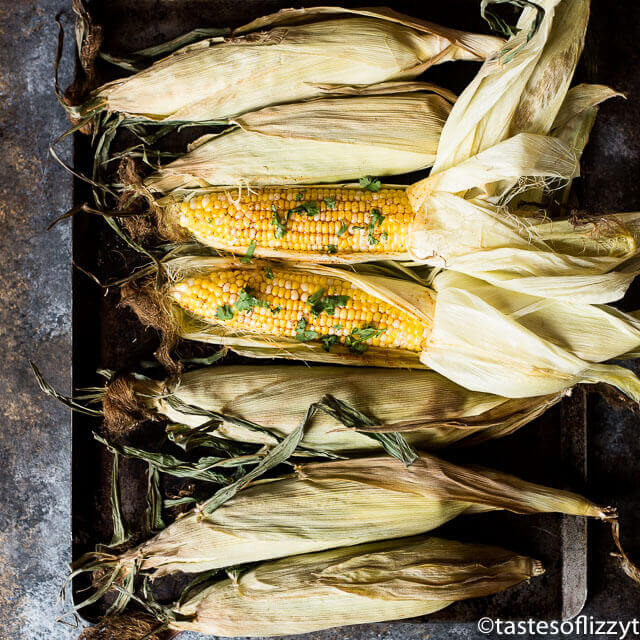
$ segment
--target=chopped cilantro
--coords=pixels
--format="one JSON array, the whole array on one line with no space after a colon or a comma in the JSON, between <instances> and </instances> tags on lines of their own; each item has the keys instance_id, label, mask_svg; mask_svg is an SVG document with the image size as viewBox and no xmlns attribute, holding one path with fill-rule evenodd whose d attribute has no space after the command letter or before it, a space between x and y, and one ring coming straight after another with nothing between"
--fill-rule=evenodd
<instances>
[{"instance_id":1,"label":"chopped cilantro","mask_svg":"<svg viewBox=\"0 0 640 640\"><path fill-rule=\"evenodd\" d=\"M333 244L329 244L326 248L326 252L330 255L335 254L338 252L338 248L337 246Z\"/></svg>"},{"instance_id":2,"label":"chopped cilantro","mask_svg":"<svg viewBox=\"0 0 640 640\"><path fill-rule=\"evenodd\" d=\"M301 201L304 197L304 192L302 191L296 193L295 198L296 201Z\"/></svg>"},{"instance_id":3,"label":"chopped cilantro","mask_svg":"<svg viewBox=\"0 0 640 640\"><path fill-rule=\"evenodd\" d=\"M345 343L348 348L353 352L362 354L368 350L369 346L366 342L368 340L375 337L379 337L385 330L377 329L370 326L365 326L361 328L353 328L351 335L347 336Z\"/></svg>"},{"instance_id":4,"label":"chopped cilantro","mask_svg":"<svg viewBox=\"0 0 640 640\"><path fill-rule=\"evenodd\" d=\"M305 342L319 338L319 334L315 331L305 329L307 325L305 318L300 318L296 326L296 340L301 342Z\"/></svg>"},{"instance_id":5,"label":"chopped cilantro","mask_svg":"<svg viewBox=\"0 0 640 640\"><path fill-rule=\"evenodd\" d=\"M349 226L348 223L343 221L339 230L337 233L337 236L340 237L347 231Z\"/></svg>"},{"instance_id":6,"label":"chopped cilantro","mask_svg":"<svg viewBox=\"0 0 640 640\"><path fill-rule=\"evenodd\" d=\"M258 307L271 308L269 303L254 296L251 289L246 286L240 293L237 301L234 305L237 311L252 311L254 307Z\"/></svg>"},{"instance_id":7,"label":"chopped cilantro","mask_svg":"<svg viewBox=\"0 0 640 640\"><path fill-rule=\"evenodd\" d=\"M320 338L322 345L323 349L328 352L330 351L330 347L338 342L339 340L338 336L334 335L322 335Z\"/></svg>"},{"instance_id":8,"label":"chopped cilantro","mask_svg":"<svg viewBox=\"0 0 640 640\"><path fill-rule=\"evenodd\" d=\"M379 209L373 208L370 213L370 221L368 225L368 240L369 244L374 245L379 243L379 239L375 237L374 232L375 228L379 226L384 222L385 216L381 213Z\"/></svg>"},{"instance_id":9,"label":"chopped cilantro","mask_svg":"<svg viewBox=\"0 0 640 640\"><path fill-rule=\"evenodd\" d=\"M233 319L234 315L233 309L227 304L217 307L216 313L216 317L221 320L226 321Z\"/></svg>"},{"instance_id":10,"label":"chopped cilantro","mask_svg":"<svg viewBox=\"0 0 640 640\"><path fill-rule=\"evenodd\" d=\"M333 197L325 197L324 199L325 205L326 203L327 208L334 210L336 207L336 199Z\"/></svg>"},{"instance_id":11,"label":"chopped cilantro","mask_svg":"<svg viewBox=\"0 0 640 640\"><path fill-rule=\"evenodd\" d=\"M349 296L343 295L332 295L324 296L324 289L322 288L318 290L308 298L307 303L311 305L311 312L316 318L320 313L325 312L329 315L334 315L336 307L345 306L349 300Z\"/></svg>"},{"instance_id":12,"label":"chopped cilantro","mask_svg":"<svg viewBox=\"0 0 640 640\"><path fill-rule=\"evenodd\" d=\"M265 276L268 280L272 280L274 279L274 275L272 270L271 267L267 267L265 270Z\"/></svg>"},{"instance_id":13,"label":"chopped cilantro","mask_svg":"<svg viewBox=\"0 0 640 640\"><path fill-rule=\"evenodd\" d=\"M340 324L336 324L332 327L336 330L341 330L343 327L344 326Z\"/></svg>"},{"instance_id":14,"label":"chopped cilantro","mask_svg":"<svg viewBox=\"0 0 640 640\"><path fill-rule=\"evenodd\" d=\"M279 313L282 309L282 308L279 304L277 307L273 308L271 308L271 312L274 314Z\"/></svg>"},{"instance_id":15,"label":"chopped cilantro","mask_svg":"<svg viewBox=\"0 0 640 640\"><path fill-rule=\"evenodd\" d=\"M360 186L370 191L374 192L378 192L381 187L381 182L379 179L368 176L364 176L366 177L360 178L359 182Z\"/></svg>"},{"instance_id":16,"label":"chopped cilantro","mask_svg":"<svg viewBox=\"0 0 640 640\"><path fill-rule=\"evenodd\" d=\"M319 208L317 202L308 201L292 209L288 212L288 216L295 213L305 213L309 218L316 216L319 212Z\"/></svg>"},{"instance_id":17,"label":"chopped cilantro","mask_svg":"<svg viewBox=\"0 0 640 640\"><path fill-rule=\"evenodd\" d=\"M282 220L280 217L278 211L275 205L271 205L272 216L270 222L275 226L274 237L277 239L282 239L285 235L287 231L287 223L291 212L288 212Z\"/></svg>"},{"instance_id":18,"label":"chopped cilantro","mask_svg":"<svg viewBox=\"0 0 640 640\"><path fill-rule=\"evenodd\" d=\"M246 253L241 259L241 262L246 264L250 262L253 257L257 243L256 243L255 239L250 241L250 243Z\"/></svg>"}]
</instances>

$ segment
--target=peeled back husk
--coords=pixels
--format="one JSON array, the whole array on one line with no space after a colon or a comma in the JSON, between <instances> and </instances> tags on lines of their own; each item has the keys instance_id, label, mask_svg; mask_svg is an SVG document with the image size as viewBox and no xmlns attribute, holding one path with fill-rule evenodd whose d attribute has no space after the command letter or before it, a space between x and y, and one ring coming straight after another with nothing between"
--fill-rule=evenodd
<instances>
[{"instance_id":1,"label":"peeled back husk","mask_svg":"<svg viewBox=\"0 0 640 640\"><path fill-rule=\"evenodd\" d=\"M354 10L335 7L316 7L299 10L286 10L263 17L235 30L230 37L208 38L182 48L135 75L112 82L96 90L81 112L81 116L97 108L157 121L196 121L223 120L272 105L297 102L319 96L324 92L320 85L370 85L393 80L414 79L432 65L449 60L464 59L475 60L484 58L503 43L499 38L467 33L425 22L386 9Z\"/></svg>"},{"instance_id":2,"label":"peeled back husk","mask_svg":"<svg viewBox=\"0 0 640 640\"><path fill-rule=\"evenodd\" d=\"M219 185L279 185L308 184L356 180L367 175L386 176L405 173L429 167L433 163L441 130L449 112L453 96L448 92L428 84L414 83L394 83L359 91L354 95L349 95L350 89L336 89L337 97L324 97L300 103L270 107L235 118L233 128L217 135L205 136L194 143L186 155L164 166L144 181L150 191L166 194L176 190Z\"/></svg>"},{"instance_id":3,"label":"peeled back husk","mask_svg":"<svg viewBox=\"0 0 640 640\"><path fill-rule=\"evenodd\" d=\"M214 411L259 424L274 436L227 421L212 426L207 433L232 440L272 446L296 429L307 406L330 394L368 416L378 424L371 432L401 432L409 443L422 449L434 449L457 443L472 444L510 434L537 417L561 399L561 393L530 399L507 399L490 394L470 392L432 371L361 368L357 369L333 366L306 367L279 365L264 366L232 365L207 367L183 373L178 380L155 381L141 380L134 382L137 399L156 415L167 418L176 425L200 427L209 421L209 417L192 410ZM364 434L343 427L337 420L325 413L318 413L305 432L301 445L311 449L339 453L362 452L380 450L380 443Z\"/></svg>"},{"instance_id":4,"label":"peeled back husk","mask_svg":"<svg viewBox=\"0 0 640 640\"><path fill-rule=\"evenodd\" d=\"M639 270L635 260L638 250L637 213L583 220L545 221L545 210L521 207L520 203L548 203L553 194L544 193L550 189L564 190L559 199L566 202L567 185L578 173L578 159L586 143L599 103L618 94L603 85L580 85L567 92L583 43L589 9L589 0L549 0L544 3L545 16L536 34L528 42L524 40L536 15L531 7L524 10L518 25L522 30L505 45L506 56L487 61L475 79L459 97L443 130L437 157L430 177L408 188L407 196L417 214L409 248L413 258L461 272L518 292L601 304L620 299Z\"/></svg>"},{"instance_id":5,"label":"peeled back husk","mask_svg":"<svg viewBox=\"0 0 640 640\"><path fill-rule=\"evenodd\" d=\"M170 628L181 631L187 630L227 637L250 636L271 636L306 633L328 628L421 616L440 610L457 600L494 594L545 572L538 561L495 547L430 538L410 538L366 544L263 563L242 573L235 579L218 580L172 608L179 618L170 623Z\"/></svg>"}]
</instances>

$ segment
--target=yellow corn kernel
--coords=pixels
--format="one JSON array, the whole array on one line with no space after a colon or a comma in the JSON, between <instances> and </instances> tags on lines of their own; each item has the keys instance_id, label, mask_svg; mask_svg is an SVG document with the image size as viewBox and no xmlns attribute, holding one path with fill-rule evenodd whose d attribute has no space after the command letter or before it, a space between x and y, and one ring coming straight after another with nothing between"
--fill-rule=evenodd
<instances>
[{"instance_id":1,"label":"yellow corn kernel","mask_svg":"<svg viewBox=\"0 0 640 640\"><path fill-rule=\"evenodd\" d=\"M273 268L269 274L263 269L232 269L184 279L171 288L170 295L183 308L211 323L224 325L234 330L300 339L301 331L305 341L319 339L323 336L337 335L339 343L357 347L362 343L419 352L430 331L429 327L409 314L361 290L342 279L278 268ZM327 296L341 296L335 302L333 311L326 308Z\"/></svg>"},{"instance_id":2,"label":"yellow corn kernel","mask_svg":"<svg viewBox=\"0 0 640 640\"><path fill-rule=\"evenodd\" d=\"M409 229L414 216L403 188L384 188L376 193L364 189L340 187L293 189L266 187L252 193L214 192L203 197L195 197L178 208L180 224L203 243L238 253L245 253L253 240L256 244L255 255L261 256L261 248L314 254L339 256L345 253L365 253L369 254L406 253Z\"/></svg>"}]
</instances>

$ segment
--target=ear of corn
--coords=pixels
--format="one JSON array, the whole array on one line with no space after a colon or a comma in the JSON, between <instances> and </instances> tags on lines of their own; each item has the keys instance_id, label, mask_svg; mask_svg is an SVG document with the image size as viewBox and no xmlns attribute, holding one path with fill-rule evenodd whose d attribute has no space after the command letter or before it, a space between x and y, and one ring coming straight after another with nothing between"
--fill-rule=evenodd
<instances>
[{"instance_id":1,"label":"ear of corn","mask_svg":"<svg viewBox=\"0 0 640 640\"><path fill-rule=\"evenodd\" d=\"M254 483L214 510L209 510L205 502L138 547L124 553L116 562L117 566L146 572L155 577L179 571L193 573L228 566L427 532L460 515L504 509L523 514L554 512L608 519L611 514L578 495L526 482L510 475L483 469L470 469L448 463L426 454L421 455L409 468L391 457L363 458L299 466L293 475Z\"/></svg>"},{"instance_id":2,"label":"ear of corn","mask_svg":"<svg viewBox=\"0 0 640 640\"><path fill-rule=\"evenodd\" d=\"M367 90L361 95L345 97L327 97L300 103L271 107L236 118L237 126L219 135L206 136L195 143L186 155L166 165L144 181L150 190L165 194L180 189L213 185L289 185L355 180L367 175L385 176L404 173L429 167L434 160L441 129L450 109L450 103L441 90L434 91L431 85L420 85L416 83L397 83L390 89L384 86Z\"/></svg>"},{"instance_id":3,"label":"ear of corn","mask_svg":"<svg viewBox=\"0 0 640 640\"><path fill-rule=\"evenodd\" d=\"M433 293L424 286L403 279L364 274L318 265L274 264L254 262L249 265L235 258L214 258L190 256L172 259L164 264L171 282L167 294L167 298L178 332L183 338L228 345L241 354L249 352L256 357L283 357L346 364L420 368L419 356L421 345L429 331L433 309Z\"/></svg>"},{"instance_id":4,"label":"ear of corn","mask_svg":"<svg viewBox=\"0 0 640 640\"><path fill-rule=\"evenodd\" d=\"M183 619L172 622L171 627L177 630L189 630L228 637L245 636L269 636L312 632L330 627L420 616L439 610L458 600L493 594L544 572L540 563L530 558L497 548L433 538L411 538L361 545L267 562L243 572L236 580L220 580L180 604L173 612Z\"/></svg>"},{"instance_id":5,"label":"ear of corn","mask_svg":"<svg viewBox=\"0 0 640 640\"><path fill-rule=\"evenodd\" d=\"M640 398L640 382L630 370L600 362L638 351L639 330L636 318L613 309L564 300L517 294L451 270L438 274L434 281L435 291L412 280L379 275L375 267L363 272L345 270L322 265L244 263L234 258L188 257L175 258L165 263L171 281L165 294L178 334L184 338L228 345L240 354L256 357L281 357L347 364L419 368L419 362L466 388L511 398L540 396L560 392L579 383L609 382L634 399Z\"/></svg>"},{"instance_id":6,"label":"ear of corn","mask_svg":"<svg viewBox=\"0 0 640 640\"><path fill-rule=\"evenodd\" d=\"M370 85L390 80L415 78L432 64L457 59L479 59L501 45L501 39L464 33L390 12L372 10L364 11L321 7L292 14L288 13L273 14L240 28L229 38L211 38L186 46L137 74L108 84L95 91L85 110L93 108L97 100L106 110L154 120L193 121L220 120L275 104L297 102L318 96L323 92L318 85Z\"/></svg>"},{"instance_id":7,"label":"ear of corn","mask_svg":"<svg viewBox=\"0 0 640 640\"><path fill-rule=\"evenodd\" d=\"M183 374L178 381L136 381L138 399L155 412L176 424L200 427L210 419L206 415L196 414L186 406L202 410L221 412L262 425L275 436L226 421L211 428L211 434L238 441L272 445L298 427L300 417L308 406L329 393L369 416L386 431L400 431L409 443L423 449L438 448L458 442L475 443L509 434L531 421L560 399L560 393L531 399L510 400L489 394L468 391L432 371L417 371L323 366L311 367L233 365L203 368ZM319 412L305 432L301 445L317 450L345 453L380 450L379 442L362 433L346 429L331 416Z\"/></svg>"},{"instance_id":8,"label":"ear of corn","mask_svg":"<svg viewBox=\"0 0 640 640\"><path fill-rule=\"evenodd\" d=\"M209 190L186 199L160 207L166 225L183 229L200 242L214 248L242 255L246 253L252 241L256 243L254 256L327 263L344 263L391 259L408 259L407 242L410 226L414 216L403 187L383 187L375 192L362 187L325 185L300 188L276 187L245 189L224 188Z\"/></svg>"}]
</instances>

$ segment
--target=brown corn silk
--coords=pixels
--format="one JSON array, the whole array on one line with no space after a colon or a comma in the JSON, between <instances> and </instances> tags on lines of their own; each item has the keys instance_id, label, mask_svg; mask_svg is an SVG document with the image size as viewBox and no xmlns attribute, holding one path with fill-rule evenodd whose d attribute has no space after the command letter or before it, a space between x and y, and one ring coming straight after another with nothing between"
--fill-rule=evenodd
<instances>
[{"instance_id":1,"label":"brown corn silk","mask_svg":"<svg viewBox=\"0 0 640 640\"><path fill-rule=\"evenodd\" d=\"M248 185L252 186L310 184L357 180L365 175L387 176L405 173L430 167L434 160L442 127L449 113L454 96L449 92L429 84L410 82L397 82L359 89L335 87L326 89L325 96L308 101L269 107L234 118L231 122L235 126L221 133L203 136L191 145L187 154L163 166L143 182L150 191L166 194L180 190L219 185Z\"/></svg>"},{"instance_id":2,"label":"brown corn silk","mask_svg":"<svg viewBox=\"0 0 640 640\"><path fill-rule=\"evenodd\" d=\"M333 366L306 367L279 365L264 366L232 365L197 369L183 374L178 380L154 381L137 381L133 383L138 402L155 415L167 418L175 424L199 427L209 420L206 416L194 415L186 405L206 411L214 411L259 424L273 434L260 432L225 421L211 429L210 434L234 440L271 446L297 428L300 417L308 406L329 394L357 409L375 421L373 432L402 432L408 443L423 449L439 448L459 442L470 444L510 434L537 417L562 398L562 393L528 399L507 399L489 394L470 392L432 371L361 368L356 369ZM380 443L364 434L345 428L334 418L324 413L318 413L305 431L301 444L312 449L342 453L380 450Z\"/></svg>"},{"instance_id":3,"label":"brown corn silk","mask_svg":"<svg viewBox=\"0 0 640 640\"><path fill-rule=\"evenodd\" d=\"M142 71L127 78L117 80L98 89L80 112L89 112L99 104L101 109L154 120L179 121L222 120L275 104L297 102L322 95L322 85L370 85L391 80L414 79L433 64L459 59L477 60L485 57L502 44L501 39L457 31L402 15L385 8L363 10L332 7L316 7L299 10L286 10L260 18L235 30L230 37L209 38L184 47Z\"/></svg>"},{"instance_id":4,"label":"brown corn silk","mask_svg":"<svg viewBox=\"0 0 640 640\"><path fill-rule=\"evenodd\" d=\"M264 563L243 573L235 580L220 580L179 605L174 611L188 620L172 622L171 628L231 637L244 636L269 636L304 633L350 624L360 624L425 615L439 610L460 599L490 595L541 574L544 570L538 561L496 547L456 542L431 537L393 540L292 557Z\"/></svg>"},{"instance_id":5,"label":"brown corn silk","mask_svg":"<svg viewBox=\"0 0 640 640\"><path fill-rule=\"evenodd\" d=\"M613 514L578 495L527 482L510 475L485 469L460 467L423 453L409 468L391 457L362 458L300 465L292 475L255 482L213 511L205 502L138 547L110 560L117 570L135 570L159 576L178 571L191 573L262 560L424 533L460 515L503 509L524 514L551 512L611 519Z\"/></svg>"}]
</instances>

